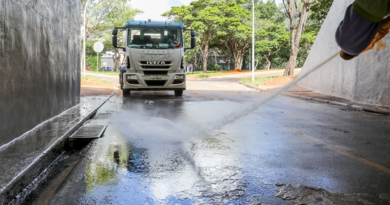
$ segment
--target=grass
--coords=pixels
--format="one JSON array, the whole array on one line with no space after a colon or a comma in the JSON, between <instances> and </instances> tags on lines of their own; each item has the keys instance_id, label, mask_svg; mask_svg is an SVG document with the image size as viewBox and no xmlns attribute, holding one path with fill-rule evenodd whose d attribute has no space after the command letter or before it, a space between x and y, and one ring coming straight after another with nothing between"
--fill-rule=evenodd
<instances>
[{"instance_id":1,"label":"grass","mask_svg":"<svg viewBox=\"0 0 390 205\"><path fill-rule=\"evenodd\" d=\"M112 83L108 81L92 77L85 77L81 76L81 81L88 81L94 83L92 82L98 83L96 82L101 83L102 83L111 85Z\"/></svg>"},{"instance_id":2,"label":"grass","mask_svg":"<svg viewBox=\"0 0 390 205\"><path fill-rule=\"evenodd\" d=\"M255 77L255 81L253 83L252 80L251 76L250 78L244 78L240 80L241 83L250 84L250 85L259 86L263 85L263 84L272 79L278 78L280 77L284 77L282 76L267 76L265 77Z\"/></svg>"},{"instance_id":3,"label":"grass","mask_svg":"<svg viewBox=\"0 0 390 205\"><path fill-rule=\"evenodd\" d=\"M290 78L291 76L266 76L262 77L255 77L255 81L253 83L251 77L249 78L244 78L239 81L242 83L243 83L256 86L261 86L268 82L269 81L273 79L282 78ZM295 77L298 75L294 75L293 77Z\"/></svg>"}]
</instances>

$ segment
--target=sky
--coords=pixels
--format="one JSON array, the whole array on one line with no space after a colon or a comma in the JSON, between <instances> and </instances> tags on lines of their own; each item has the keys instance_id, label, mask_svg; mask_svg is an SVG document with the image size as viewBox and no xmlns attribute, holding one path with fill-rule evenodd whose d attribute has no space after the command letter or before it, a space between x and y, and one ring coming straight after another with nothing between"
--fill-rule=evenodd
<instances>
[{"instance_id":1,"label":"sky","mask_svg":"<svg viewBox=\"0 0 390 205\"><path fill-rule=\"evenodd\" d=\"M193 0L131 0L130 2L133 8L136 8L143 11L145 13L135 16L134 20L145 20L149 19L156 20L166 20L165 18L160 15L164 13L164 12L169 11L172 6L176 6L189 5L189 3Z\"/></svg>"},{"instance_id":2,"label":"sky","mask_svg":"<svg viewBox=\"0 0 390 205\"><path fill-rule=\"evenodd\" d=\"M169 11L172 6L176 6L189 5L189 3L193 0L130 0L131 4L133 8L136 8L143 11L145 13L135 16L134 20L145 20L149 19L156 20L161 20L165 21L166 19L160 15L164 13L164 12ZM276 4L282 3L282 0L275 0Z\"/></svg>"}]
</instances>

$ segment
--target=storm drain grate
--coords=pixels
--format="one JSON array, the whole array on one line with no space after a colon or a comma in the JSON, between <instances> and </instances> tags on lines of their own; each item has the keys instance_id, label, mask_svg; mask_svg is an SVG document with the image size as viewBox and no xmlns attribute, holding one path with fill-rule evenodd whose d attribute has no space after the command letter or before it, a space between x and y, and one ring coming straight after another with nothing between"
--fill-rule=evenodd
<instances>
[{"instance_id":1,"label":"storm drain grate","mask_svg":"<svg viewBox=\"0 0 390 205\"><path fill-rule=\"evenodd\" d=\"M107 127L107 125L88 125L81 127L79 130L70 137L68 138L73 139L93 139L100 138L103 134L105 130Z\"/></svg>"}]
</instances>

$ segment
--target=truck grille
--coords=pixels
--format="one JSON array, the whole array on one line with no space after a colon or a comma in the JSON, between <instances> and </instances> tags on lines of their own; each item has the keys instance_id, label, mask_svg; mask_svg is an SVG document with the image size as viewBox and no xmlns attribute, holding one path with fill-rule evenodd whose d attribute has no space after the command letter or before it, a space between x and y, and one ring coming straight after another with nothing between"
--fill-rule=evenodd
<instances>
[{"instance_id":1,"label":"truck grille","mask_svg":"<svg viewBox=\"0 0 390 205\"><path fill-rule=\"evenodd\" d=\"M147 69L169 69L170 67L171 61L164 61L164 64L147 64L147 61L140 61L141 65L142 68Z\"/></svg>"},{"instance_id":2,"label":"truck grille","mask_svg":"<svg viewBox=\"0 0 390 205\"><path fill-rule=\"evenodd\" d=\"M142 65L142 68L147 69L169 69L170 66L168 65L169 66L161 65L154 65L152 66Z\"/></svg>"},{"instance_id":3,"label":"truck grille","mask_svg":"<svg viewBox=\"0 0 390 205\"><path fill-rule=\"evenodd\" d=\"M154 65L152 64L147 64L147 61L141 61L141 64L148 65ZM171 61L164 61L165 64L171 64ZM158 64L161 65L165 65L163 64ZM163 61L158 61L161 62Z\"/></svg>"},{"instance_id":4,"label":"truck grille","mask_svg":"<svg viewBox=\"0 0 390 205\"><path fill-rule=\"evenodd\" d=\"M144 75L167 75L168 73L168 71L144 71Z\"/></svg>"},{"instance_id":5,"label":"truck grille","mask_svg":"<svg viewBox=\"0 0 390 205\"><path fill-rule=\"evenodd\" d=\"M166 82L166 80L145 80L145 83L149 86L164 86Z\"/></svg>"}]
</instances>

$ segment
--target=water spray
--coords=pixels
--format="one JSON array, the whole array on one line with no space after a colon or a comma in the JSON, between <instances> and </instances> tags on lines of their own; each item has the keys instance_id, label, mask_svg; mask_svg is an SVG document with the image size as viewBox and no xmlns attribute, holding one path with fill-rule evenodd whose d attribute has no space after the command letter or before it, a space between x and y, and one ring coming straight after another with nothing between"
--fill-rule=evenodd
<instances>
[{"instance_id":1,"label":"water spray","mask_svg":"<svg viewBox=\"0 0 390 205\"><path fill-rule=\"evenodd\" d=\"M339 51L338 51L330 57L324 61L313 67L306 72L304 73L300 73L297 78L296 78L292 81L286 85L276 90L266 97L254 103L248 108L242 111L234 113L231 115L227 117L221 122L212 126L212 127L207 131L218 130L225 125L229 123L233 122L239 118L243 117L252 112L260 106L265 104L271 100L278 96L287 90L312 73L330 61L334 58L339 55Z\"/></svg>"},{"instance_id":2,"label":"water spray","mask_svg":"<svg viewBox=\"0 0 390 205\"><path fill-rule=\"evenodd\" d=\"M205 129L200 133L205 134L220 129L227 124L231 123L238 119L247 115L255 110L262 105L263 105L270 101L284 92L315 71L339 55L339 50L337 52L324 61L313 67L306 72L301 74L296 78L292 81L286 85L273 92L265 98L262 99L254 103L248 108L242 111L234 113L227 117L223 119L223 121L213 125ZM189 162L199 176L203 183L207 181L202 177L201 170L196 166L195 162L192 158L192 156L188 150L183 148L182 146L181 150L185 157Z\"/></svg>"}]
</instances>

